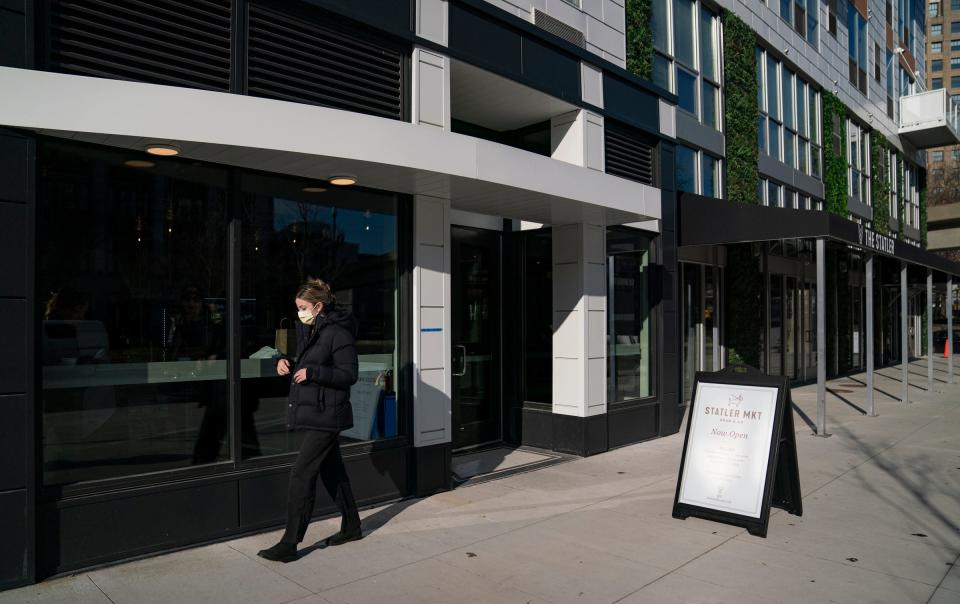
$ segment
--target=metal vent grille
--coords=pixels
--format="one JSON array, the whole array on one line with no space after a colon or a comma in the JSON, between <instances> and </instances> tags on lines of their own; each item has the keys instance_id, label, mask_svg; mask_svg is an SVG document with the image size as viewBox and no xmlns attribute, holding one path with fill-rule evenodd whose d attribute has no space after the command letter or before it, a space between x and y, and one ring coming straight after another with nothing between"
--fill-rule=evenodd
<instances>
[{"instance_id":1,"label":"metal vent grille","mask_svg":"<svg viewBox=\"0 0 960 604\"><path fill-rule=\"evenodd\" d=\"M584 34L580 31L543 12L538 9L534 9L534 24L543 29L581 48L586 48Z\"/></svg>"},{"instance_id":2,"label":"metal vent grille","mask_svg":"<svg viewBox=\"0 0 960 604\"><path fill-rule=\"evenodd\" d=\"M55 0L51 5L51 25L49 47L49 66L51 70L66 73L224 91L230 88L231 33L231 0Z\"/></svg>"},{"instance_id":3,"label":"metal vent grille","mask_svg":"<svg viewBox=\"0 0 960 604\"><path fill-rule=\"evenodd\" d=\"M403 119L403 50L378 41L365 32L361 34L327 20L322 24L251 4L249 15L248 70L247 90L250 95L330 107L396 119Z\"/></svg>"},{"instance_id":4,"label":"metal vent grille","mask_svg":"<svg viewBox=\"0 0 960 604\"><path fill-rule=\"evenodd\" d=\"M605 169L607 173L643 183L652 186L656 186L657 158L657 149L655 140L639 130L607 119L605 129Z\"/></svg>"}]
</instances>

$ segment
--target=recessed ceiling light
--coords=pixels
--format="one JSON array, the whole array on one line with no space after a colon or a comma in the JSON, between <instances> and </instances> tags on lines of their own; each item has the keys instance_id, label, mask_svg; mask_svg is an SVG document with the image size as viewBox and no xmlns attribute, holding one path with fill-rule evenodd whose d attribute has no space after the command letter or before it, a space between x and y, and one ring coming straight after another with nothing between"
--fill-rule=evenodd
<instances>
[{"instance_id":1,"label":"recessed ceiling light","mask_svg":"<svg viewBox=\"0 0 960 604\"><path fill-rule=\"evenodd\" d=\"M145 147L146 152L158 156L177 156L180 152L179 147L169 144L160 144L156 143L154 144L150 144Z\"/></svg>"},{"instance_id":2,"label":"recessed ceiling light","mask_svg":"<svg viewBox=\"0 0 960 604\"><path fill-rule=\"evenodd\" d=\"M321 193L326 191L326 188L321 187L317 186L308 186L302 188L302 191L308 193Z\"/></svg>"},{"instance_id":3,"label":"recessed ceiling light","mask_svg":"<svg viewBox=\"0 0 960 604\"><path fill-rule=\"evenodd\" d=\"M124 161L124 165L134 168L151 168L155 166L155 163L148 160L132 159Z\"/></svg>"},{"instance_id":4,"label":"recessed ceiling light","mask_svg":"<svg viewBox=\"0 0 960 604\"><path fill-rule=\"evenodd\" d=\"M334 175L329 178L329 183L338 186L348 186L356 184L357 180L356 176L345 174L341 174L339 175Z\"/></svg>"}]
</instances>

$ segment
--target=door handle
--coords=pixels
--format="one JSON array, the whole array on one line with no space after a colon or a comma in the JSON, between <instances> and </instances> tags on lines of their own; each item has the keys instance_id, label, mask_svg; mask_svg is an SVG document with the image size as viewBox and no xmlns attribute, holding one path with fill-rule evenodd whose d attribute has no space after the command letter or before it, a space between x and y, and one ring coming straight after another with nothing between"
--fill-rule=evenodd
<instances>
[{"instance_id":1,"label":"door handle","mask_svg":"<svg viewBox=\"0 0 960 604\"><path fill-rule=\"evenodd\" d=\"M452 375L458 377L465 375L466 371L466 347L463 345L454 345L453 365L454 369L453 370ZM456 365L456 362L458 355L460 360L460 368L459 372L455 369Z\"/></svg>"}]
</instances>

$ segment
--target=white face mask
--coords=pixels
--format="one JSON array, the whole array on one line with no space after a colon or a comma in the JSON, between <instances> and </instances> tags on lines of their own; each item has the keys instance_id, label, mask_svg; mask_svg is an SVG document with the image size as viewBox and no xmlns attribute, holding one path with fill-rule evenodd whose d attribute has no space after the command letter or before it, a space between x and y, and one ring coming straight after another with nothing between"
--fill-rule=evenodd
<instances>
[{"instance_id":1,"label":"white face mask","mask_svg":"<svg viewBox=\"0 0 960 604\"><path fill-rule=\"evenodd\" d=\"M298 311L298 316L301 322L307 325L312 325L315 321L315 316L312 309L306 309Z\"/></svg>"}]
</instances>

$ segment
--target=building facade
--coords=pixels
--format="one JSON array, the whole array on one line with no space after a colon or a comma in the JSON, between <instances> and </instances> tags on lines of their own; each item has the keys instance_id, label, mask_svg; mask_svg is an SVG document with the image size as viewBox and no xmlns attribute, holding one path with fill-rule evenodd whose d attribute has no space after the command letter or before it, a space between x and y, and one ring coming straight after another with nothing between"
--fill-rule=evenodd
<instances>
[{"instance_id":1,"label":"building facade","mask_svg":"<svg viewBox=\"0 0 960 604\"><path fill-rule=\"evenodd\" d=\"M454 454L505 442L583 456L677 431L680 422L676 206L674 164L676 96L626 71L625 7L617 3L408 0L208 0L193 2L0 1L0 226L6 259L0 283L0 401L3 465L0 475L0 588L21 585L90 566L274 527L283 519L287 475L300 438L285 428L287 383L275 375L276 356L290 349L296 287L310 275L331 281L339 301L359 318L360 379L352 392L356 426L340 435L357 498L362 506L450 488ZM315 513L332 513L334 505L321 493Z\"/></svg>"},{"instance_id":2,"label":"building facade","mask_svg":"<svg viewBox=\"0 0 960 604\"><path fill-rule=\"evenodd\" d=\"M960 147L949 146L929 150L927 158L928 170L929 208L927 216L929 227L929 248L955 261L960 260L960 199L957 195L956 187L960 178ZM927 88L932 90L947 89L954 103L960 102L960 3L950 0L950 2L930 2L927 7Z\"/></svg>"},{"instance_id":3,"label":"building facade","mask_svg":"<svg viewBox=\"0 0 960 604\"><path fill-rule=\"evenodd\" d=\"M934 346L933 319L952 321L954 264L924 250L925 148L958 141L946 90L923 92L926 12L920 4L805 0L775 4L698 0L363 0L215 0L132 3L115 0L0 0L0 226L6 263L0 278L0 454L0 528L0 589L83 568L277 527L283 518L288 472L300 440L286 429L287 383L275 374L276 357L290 350L296 286L309 276L330 280L339 302L359 317L360 380L351 390L356 426L340 435L357 500L365 506L449 489L459 456L503 444L584 456L678 431L696 373L742 362L801 381L899 362ZM321 492L315 514L331 514L334 504Z\"/></svg>"},{"instance_id":4,"label":"building facade","mask_svg":"<svg viewBox=\"0 0 960 604\"><path fill-rule=\"evenodd\" d=\"M720 369L730 361L744 361L799 382L817 379L819 369L832 376L925 354L926 266L943 267L926 253L926 148L959 140L953 101L946 90L925 90L927 55L927 7L920 2L798 1L771 2L652 0L652 80L677 94L677 187L679 192L684 399L689 399L695 371ZM806 212L836 216L863 232L894 241L887 250L920 251L920 267L907 263L907 332L901 330L902 257L896 253L874 255L862 237L832 237L836 230L826 224L804 226ZM760 213L739 214L725 204L706 204L693 198L718 198L771 209ZM938 287L937 324L946 328L944 290ZM817 236L823 235L823 280L817 280ZM868 309L878 299L876 320L867 325ZM818 308L825 308L823 329L818 338ZM946 273L935 273L938 286L945 284Z\"/></svg>"}]
</instances>

